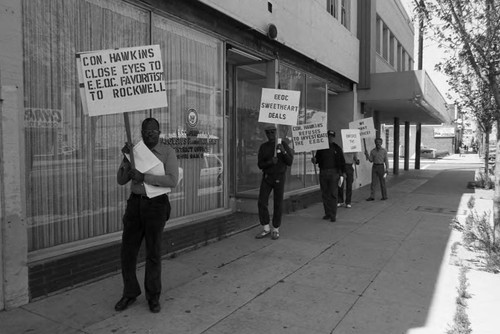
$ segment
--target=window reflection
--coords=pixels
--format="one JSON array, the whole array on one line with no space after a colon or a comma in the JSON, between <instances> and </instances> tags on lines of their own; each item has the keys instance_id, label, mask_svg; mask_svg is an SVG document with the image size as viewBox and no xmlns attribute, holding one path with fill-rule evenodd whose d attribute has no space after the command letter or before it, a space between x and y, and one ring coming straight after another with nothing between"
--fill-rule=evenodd
<instances>
[{"instance_id":1,"label":"window reflection","mask_svg":"<svg viewBox=\"0 0 500 334\"><path fill-rule=\"evenodd\" d=\"M238 157L237 164L237 191L239 195L251 194L257 196L262 173L257 166L257 155L260 145L267 140L263 130L263 125L258 123L259 107L262 88L268 87L267 83L271 81L266 74L275 72L266 70L266 63L237 67L236 105L237 119L237 134L236 153ZM327 86L325 81L288 66L280 64L279 71L279 82L278 86L280 89L301 91L301 98L298 119L298 124L326 122L326 106ZM312 156L311 152L295 153L293 165L287 170L287 178L284 191L292 191L312 186L317 184L314 167L310 160ZM293 149L291 126L278 125L279 136L288 142Z\"/></svg>"}]
</instances>

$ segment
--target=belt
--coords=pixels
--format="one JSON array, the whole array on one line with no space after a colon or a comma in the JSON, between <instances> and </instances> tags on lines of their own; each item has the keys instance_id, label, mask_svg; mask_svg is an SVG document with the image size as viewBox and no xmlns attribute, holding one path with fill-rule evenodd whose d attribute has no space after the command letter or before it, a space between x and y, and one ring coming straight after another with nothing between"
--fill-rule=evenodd
<instances>
[{"instance_id":1,"label":"belt","mask_svg":"<svg viewBox=\"0 0 500 334\"><path fill-rule=\"evenodd\" d=\"M372 165L385 165L382 163L375 163Z\"/></svg>"},{"instance_id":2,"label":"belt","mask_svg":"<svg viewBox=\"0 0 500 334\"><path fill-rule=\"evenodd\" d=\"M131 193L131 196L134 197L144 199L150 199L147 195L143 194L141 194Z\"/></svg>"},{"instance_id":3,"label":"belt","mask_svg":"<svg viewBox=\"0 0 500 334\"><path fill-rule=\"evenodd\" d=\"M166 194L165 194L151 198L150 198L146 195L145 194L141 194L131 193L131 196L134 197L146 200L150 200L162 198L163 197L168 195Z\"/></svg>"}]
</instances>

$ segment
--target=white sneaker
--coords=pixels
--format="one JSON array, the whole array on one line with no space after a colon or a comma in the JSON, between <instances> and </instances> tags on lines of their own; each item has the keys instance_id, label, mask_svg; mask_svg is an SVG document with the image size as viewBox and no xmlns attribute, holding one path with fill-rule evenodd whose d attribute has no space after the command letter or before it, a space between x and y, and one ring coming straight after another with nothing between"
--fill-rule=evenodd
<instances>
[{"instance_id":1,"label":"white sneaker","mask_svg":"<svg viewBox=\"0 0 500 334\"><path fill-rule=\"evenodd\" d=\"M351 204L346 204L346 208L351 208L352 207Z\"/></svg>"},{"instance_id":2,"label":"white sneaker","mask_svg":"<svg viewBox=\"0 0 500 334\"><path fill-rule=\"evenodd\" d=\"M337 207L341 207L344 206L344 203L339 203L338 202Z\"/></svg>"}]
</instances>

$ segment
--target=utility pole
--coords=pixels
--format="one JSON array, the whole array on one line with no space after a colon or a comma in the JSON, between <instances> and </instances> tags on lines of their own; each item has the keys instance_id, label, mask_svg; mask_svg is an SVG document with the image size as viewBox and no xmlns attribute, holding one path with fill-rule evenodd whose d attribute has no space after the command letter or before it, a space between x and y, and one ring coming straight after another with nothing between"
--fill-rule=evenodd
<instances>
[{"instance_id":1,"label":"utility pole","mask_svg":"<svg viewBox=\"0 0 500 334\"><path fill-rule=\"evenodd\" d=\"M418 48L418 69L419 71L423 70L423 51L424 29L424 14L427 19L427 13L424 0L414 0L419 16L419 25ZM421 124L420 122L416 124L416 129L415 162L414 167L416 170L420 169L421 141Z\"/></svg>"}]
</instances>

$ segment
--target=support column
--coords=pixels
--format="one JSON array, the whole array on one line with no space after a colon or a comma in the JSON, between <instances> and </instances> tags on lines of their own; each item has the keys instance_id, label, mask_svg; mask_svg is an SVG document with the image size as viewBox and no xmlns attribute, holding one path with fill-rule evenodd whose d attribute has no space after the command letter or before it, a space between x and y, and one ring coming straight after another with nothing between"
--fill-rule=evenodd
<instances>
[{"instance_id":1,"label":"support column","mask_svg":"<svg viewBox=\"0 0 500 334\"><path fill-rule=\"evenodd\" d=\"M397 175L398 173L399 175L399 155L400 135L400 127L399 118L395 116L394 121L394 132L393 137L394 135L393 143L394 141L393 154L393 174Z\"/></svg>"},{"instance_id":2,"label":"support column","mask_svg":"<svg viewBox=\"0 0 500 334\"><path fill-rule=\"evenodd\" d=\"M416 126L416 133L415 152L415 165L414 169L419 170L420 168L420 164L421 144L421 124L419 121Z\"/></svg>"},{"instance_id":3,"label":"support column","mask_svg":"<svg viewBox=\"0 0 500 334\"><path fill-rule=\"evenodd\" d=\"M409 170L410 146L410 122L406 121L405 122L405 127L404 132L405 130L404 141L404 170L407 171Z\"/></svg>"},{"instance_id":4,"label":"support column","mask_svg":"<svg viewBox=\"0 0 500 334\"><path fill-rule=\"evenodd\" d=\"M5 0L0 2L0 57L0 181L0 267L0 287L0 309L10 309L28 303L29 299L28 290L28 270L27 259L28 249L27 226L23 209L25 160L24 124L23 64L22 56L23 52L22 37L22 2L18 0Z\"/></svg>"}]
</instances>

